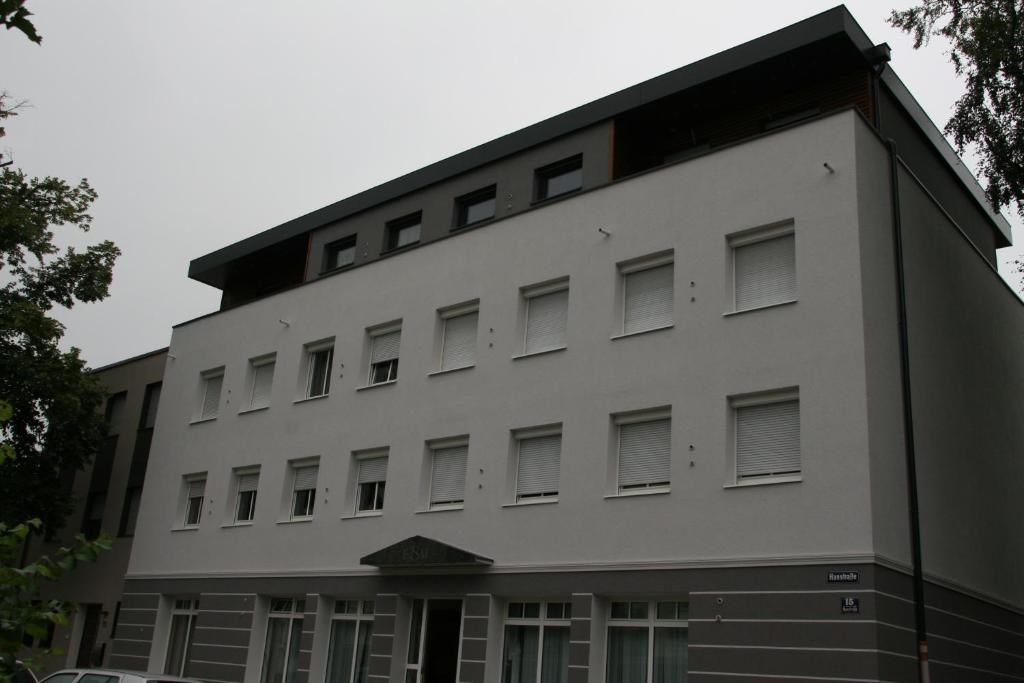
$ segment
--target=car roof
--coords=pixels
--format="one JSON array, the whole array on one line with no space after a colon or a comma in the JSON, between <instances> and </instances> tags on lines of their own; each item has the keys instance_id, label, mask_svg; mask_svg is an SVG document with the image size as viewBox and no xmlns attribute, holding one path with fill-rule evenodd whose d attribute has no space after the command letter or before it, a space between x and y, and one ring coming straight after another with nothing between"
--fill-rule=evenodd
<instances>
[{"instance_id":1,"label":"car roof","mask_svg":"<svg viewBox=\"0 0 1024 683\"><path fill-rule=\"evenodd\" d=\"M103 668L70 668L53 672L50 676L63 673L111 675L116 676L132 676L147 679L158 679L162 681L167 681L185 683L197 683L196 679L184 678L156 672L144 672Z\"/></svg>"}]
</instances>

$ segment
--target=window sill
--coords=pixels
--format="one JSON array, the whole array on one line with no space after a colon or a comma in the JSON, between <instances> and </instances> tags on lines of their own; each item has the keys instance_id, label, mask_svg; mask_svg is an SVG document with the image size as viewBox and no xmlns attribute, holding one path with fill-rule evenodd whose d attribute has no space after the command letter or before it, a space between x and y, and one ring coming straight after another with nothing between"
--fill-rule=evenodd
<instances>
[{"instance_id":1,"label":"window sill","mask_svg":"<svg viewBox=\"0 0 1024 683\"><path fill-rule=\"evenodd\" d=\"M331 394L327 393L316 396L312 396L302 397L294 400L292 404L297 404L309 402L328 398Z\"/></svg>"},{"instance_id":2,"label":"window sill","mask_svg":"<svg viewBox=\"0 0 1024 683\"><path fill-rule=\"evenodd\" d=\"M230 523L221 524L221 528L252 527L254 523L250 520L248 521L238 521Z\"/></svg>"},{"instance_id":3,"label":"window sill","mask_svg":"<svg viewBox=\"0 0 1024 683\"><path fill-rule=\"evenodd\" d=\"M428 377L439 376L467 370L475 368L475 364L470 364L472 365L467 365L458 367L439 370L428 373Z\"/></svg>"},{"instance_id":4,"label":"window sill","mask_svg":"<svg viewBox=\"0 0 1024 683\"><path fill-rule=\"evenodd\" d=\"M660 487L656 487L636 489L630 489L603 496L605 499L626 498L641 496L660 495L668 494L672 491L667 485Z\"/></svg>"},{"instance_id":5,"label":"window sill","mask_svg":"<svg viewBox=\"0 0 1024 683\"><path fill-rule=\"evenodd\" d=\"M502 504L502 508L523 507L528 507L532 506L558 503L558 496L548 496L546 497L530 498L517 500L516 502Z\"/></svg>"},{"instance_id":6,"label":"window sill","mask_svg":"<svg viewBox=\"0 0 1024 683\"><path fill-rule=\"evenodd\" d=\"M355 514L342 516L340 519L344 521L351 520L367 518L381 517L384 512L377 510L375 511L369 511L359 512Z\"/></svg>"},{"instance_id":7,"label":"window sill","mask_svg":"<svg viewBox=\"0 0 1024 683\"><path fill-rule=\"evenodd\" d=\"M512 356L512 360L518 360L563 351L567 350L567 346L560 346L522 354Z\"/></svg>"},{"instance_id":8,"label":"window sill","mask_svg":"<svg viewBox=\"0 0 1024 683\"><path fill-rule=\"evenodd\" d=\"M361 386L356 388L356 391L363 391L380 387L388 386L393 385L397 383L397 379L388 381L382 382Z\"/></svg>"},{"instance_id":9,"label":"window sill","mask_svg":"<svg viewBox=\"0 0 1024 683\"><path fill-rule=\"evenodd\" d=\"M545 197L535 199L530 202L530 208L541 206L559 199L562 199L575 194L582 192L582 186Z\"/></svg>"},{"instance_id":10,"label":"window sill","mask_svg":"<svg viewBox=\"0 0 1024 683\"><path fill-rule=\"evenodd\" d=\"M453 226L450 230L451 233L462 231L471 228L475 228L486 224L495 221L497 217L492 215L491 217L485 218L469 223Z\"/></svg>"},{"instance_id":11,"label":"window sill","mask_svg":"<svg viewBox=\"0 0 1024 683\"><path fill-rule=\"evenodd\" d=\"M420 240L415 241L401 246L391 248L387 248L381 251L381 256L385 256L393 254L402 252L413 248L421 244Z\"/></svg>"},{"instance_id":12,"label":"window sill","mask_svg":"<svg viewBox=\"0 0 1024 683\"><path fill-rule=\"evenodd\" d=\"M797 303L797 299L773 303L755 307L732 311L730 311L723 313L723 317L729 317L746 313L790 305Z\"/></svg>"},{"instance_id":13,"label":"window sill","mask_svg":"<svg viewBox=\"0 0 1024 683\"><path fill-rule=\"evenodd\" d=\"M212 416L214 417L199 418L191 420L189 424L192 425L196 425L215 421L217 418L217 416Z\"/></svg>"},{"instance_id":14,"label":"window sill","mask_svg":"<svg viewBox=\"0 0 1024 683\"><path fill-rule=\"evenodd\" d=\"M421 514L445 512L456 511L460 511L464 509L463 504L440 505L416 511L415 514Z\"/></svg>"},{"instance_id":15,"label":"window sill","mask_svg":"<svg viewBox=\"0 0 1024 683\"><path fill-rule=\"evenodd\" d=\"M194 525L192 526L176 526L171 528L171 532L193 532L199 530L199 525Z\"/></svg>"},{"instance_id":16,"label":"window sill","mask_svg":"<svg viewBox=\"0 0 1024 683\"><path fill-rule=\"evenodd\" d=\"M755 478L740 480L733 483L728 483L723 485L723 489L739 488L779 484L798 483L802 481L802 475L789 475L770 477Z\"/></svg>"},{"instance_id":17,"label":"window sill","mask_svg":"<svg viewBox=\"0 0 1024 683\"><path fill-rule=\"evenodd\" d=\"M326 270L323 270L318 273L318 277L322 277L327 275L331 275L345 270L351 269L355 264L354 262Z\"/></svg>"},{"instance_id":18,"label":"window sill","mask_svg":"<svg viewBox=\"0 0 1024 683\"><path fill-rule=\"evenodd\" d=\"M671 324L625 333L618 334L611 337L612 340L616 340L660 331L674 328L674 323Z\"/></svg>"},{"instance_id":19,"label":"window sill","mask_svg":"<svg viewBox=\"0 0 1024 683\"><path fill-rule=\"evenodd\" d=\"M309 523L313 521L313 517L312 516L308 517L299 517L287 519L279 520L275 524L288 524Z\"/></svg>"},{"instance_id":20,"label":"window sill","mask_svg":"<svg viewBox=\"0 0 1024 683\"><path fill-rule=\"evenodd\" d=\"M265 406L262 406L251 408L246 409L239 411L238 415L245 415L253 413L256 413L264 411L269 410L269 405Z\"/></svg>"}]
</instances>

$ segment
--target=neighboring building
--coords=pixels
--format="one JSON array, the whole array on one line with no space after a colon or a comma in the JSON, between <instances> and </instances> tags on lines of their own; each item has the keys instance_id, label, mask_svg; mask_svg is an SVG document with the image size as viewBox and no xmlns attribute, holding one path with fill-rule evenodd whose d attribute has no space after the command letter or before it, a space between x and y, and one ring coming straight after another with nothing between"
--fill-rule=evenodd
<instances>
[{"instance_id":1,"label":"neighboring building","mask_svg":"<svg viewBox=\"0 0 1024 683\"><path fill-rule=\"evenodd\" d=\"M79 504L52 544L33 544L29 556L51 552L70 543L78 532L92 539L104 531L113 537L112 549L101 554L96 562L82 564L55 585L45 587L44 598L66 600L76 606L69 627L55 629L50 644L65 651L66 657L55 656L46 661L46 671L71 666L98 666L108 664L110 657L110 644L119 616L124 575L127 570L149 455L167 355L165 348L93 370L109 394L104 409L110 428L105 442L91 463L74 474L70 492Z\"/></svg>"},{"instance_id":2,"label":"neighboring building","mask_svg":"<svg viewBox=\"0 0 1024 683\"><path fill-rule=\"evenodd\" d=\"M1009 244L1009 229L887 64L888 49L874 45L841 7L460 154L192 261L190 277L223 289L222 310L176 327L111 665L171 671L221 683L394 682L916 681L916 656L894 215L901 223L932 681L1003 681L1024 678L1024 511L1022 306L995 272L995 249Z\"/></svg>"}]
</instances>

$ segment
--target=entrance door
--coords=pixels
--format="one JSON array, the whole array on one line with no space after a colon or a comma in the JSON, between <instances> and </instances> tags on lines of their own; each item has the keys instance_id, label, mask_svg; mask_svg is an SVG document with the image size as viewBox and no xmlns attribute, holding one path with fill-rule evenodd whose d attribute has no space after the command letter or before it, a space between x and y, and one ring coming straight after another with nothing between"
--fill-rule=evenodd
<instances>
[{"instance_id":1,"label":"entrance door","mask_svg":"<svg viewBox=\"0 0 1024 683\"><path fill-rule=\"evenodd\" d=\"M462 601L455 599L415 599L410 626L410 647L406 683L456 683L462 614Z\"/></svg>"}]
</instances>

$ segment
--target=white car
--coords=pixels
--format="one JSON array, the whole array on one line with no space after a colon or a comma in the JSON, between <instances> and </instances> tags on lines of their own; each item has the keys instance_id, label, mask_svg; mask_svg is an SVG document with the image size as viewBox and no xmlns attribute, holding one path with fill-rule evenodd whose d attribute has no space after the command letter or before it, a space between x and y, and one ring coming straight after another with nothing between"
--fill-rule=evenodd
<instances>
[{"instance_id":1,"label":"white car","mask_svg":"<svg viewBox=\"0 0 1024 683\"><path fill-rule=\"evenodd\" d=\"M109 669L68 669L58 671L44 678L40 683L202 683L195 679L191 679L156 673L149 673L125 671Z\"/></svg>"}]
</instances>

